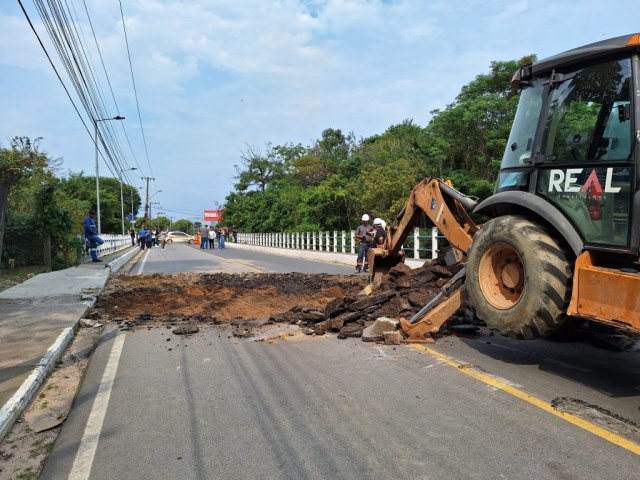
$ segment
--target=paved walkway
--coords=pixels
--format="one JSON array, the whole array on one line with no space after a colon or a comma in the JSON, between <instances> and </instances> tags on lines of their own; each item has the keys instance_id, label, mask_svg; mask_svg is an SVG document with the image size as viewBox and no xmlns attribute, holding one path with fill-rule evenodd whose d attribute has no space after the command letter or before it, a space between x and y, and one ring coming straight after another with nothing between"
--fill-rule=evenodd
<instances>
[{"instance_id":1,"label":"paved walkway","mask_svg":"<svg viewBox=\"0 0 640 480\"><path fill-rule=\"evenodd\" d=\"M103 257L103 263L88 262L72 268L38 275L22 283L0 293L0 439L4 436L24 407L29 401L73 336L73 330L88 309L92 306L96 296L105 285L110 273L121 267L139 249L129 246L125 250Z\"/></svg>"}]
</instances>

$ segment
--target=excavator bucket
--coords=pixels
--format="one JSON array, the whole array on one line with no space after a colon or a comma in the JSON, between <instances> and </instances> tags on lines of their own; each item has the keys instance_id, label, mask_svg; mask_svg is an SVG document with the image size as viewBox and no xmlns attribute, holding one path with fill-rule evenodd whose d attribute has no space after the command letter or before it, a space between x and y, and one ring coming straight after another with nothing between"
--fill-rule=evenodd
<instances>
[{"instance_id":1,"label":"excavator bucket","mask_svg":"<svg viewBox=\"0 0 640 480\"><path fill-rule=\"evenodd\" d=\"M466 274L465 268L463 268L446 283L441 289L439 293L409 320L402 318L400 320L400 325L402 329L409 337L405 339L405 343L434 343L432 334L437 333L441 327L467 300L467 293L464 286L464 281Z\"/></svg>"},{"instance_id":2,"label":"excavator bucket","mask_svg":"<svg viewBox=\"0 0 640 480\"><path fill-rule=\"evenodd\" d=\"M404 254L401 252L395 255L390 255L388 251L380 248L369 248L368 253L368 258L371 280L372 283L377 276L381 276L387 273L391 268L399 263L404 263Z\"/></svg>"}]
</instances>

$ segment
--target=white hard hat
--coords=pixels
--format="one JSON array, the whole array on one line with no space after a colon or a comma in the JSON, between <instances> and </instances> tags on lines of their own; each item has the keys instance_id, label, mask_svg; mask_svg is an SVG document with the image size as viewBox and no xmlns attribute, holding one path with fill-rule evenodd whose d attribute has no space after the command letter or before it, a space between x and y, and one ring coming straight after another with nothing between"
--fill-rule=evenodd
<instances>
[{"instance_id":1,"label":"white hard hat","mask_svg":"<svg viewBox=\"0 0 640 480\"><path fill-rule=\"evenodd\" d=\"M378 218L375 218L373 222L373 225L382 225L383 222L382 219Z\"/></svg>"},{"instance_id":2,"label":"white hard hat","mask_svg":"<svg viewBox=\"0 0 640 480\"><path fill-rule=\"evenodd\" d=\"M370 218L368 214L364 214L362 217L362 221L369 221Z\"/></svg>"}]
</instances>

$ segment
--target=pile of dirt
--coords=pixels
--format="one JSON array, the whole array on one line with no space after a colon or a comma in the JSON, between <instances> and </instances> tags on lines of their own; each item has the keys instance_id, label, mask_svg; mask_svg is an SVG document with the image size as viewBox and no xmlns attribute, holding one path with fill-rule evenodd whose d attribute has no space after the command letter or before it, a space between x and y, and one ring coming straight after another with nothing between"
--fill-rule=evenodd
<instances>
[{"instance_id":1,"label":"pile of dirt","mask_svg":"<svg viewBox=\"0 0 640 480\"><path fill-rule=\"evenodd\" d=\"M239 337L251 336L259 326L276 323L286 323L300 326L308 334L337 333L339 338L360 337L363 330L379 317L410 318L435 296L440 290L460 269L462 265L446 266L434 260L417 269L412 269L404 264L395 265L387 274L377 278L368 295L363 292L369 278L363 275L283 274L187 274L140 276L113 276L88 317L101 321L115 321L123 330L164 326L172 329L177 334L195 333L202 324L229 325L234 328L233 335ZM468 311L462 309L449 320L448 325L468 323L471 317Z\"/></svg>"},{"instance_id":2,"label":"pile of dirt","mask_svg":"<svg viewBox=\"0 0 640 480\"><path fill-rule=\"evenodd\" d=\"M271 317L272 321L295 323L306 328L306 333L320 335L326 332L337 332L338 338L361 337L363 330L379 317L410 318L439 293L441 288L461 269L463 265L446 266L433 259L417 269L412 269L404 264L399 264L390 269L388 273L373 284L369 296L362 293L344 295L334 299L321 310L298 305L287 312ZM465 306L454 314L444 327L470 323L474 318Z\"/></svg>"},{"instance_id":3,"label":"pile of dirt","mask_svg":"<svg viewBox=\"0 0 640 480\"><path fill-rule=\"evenodd\" d=\"M123 330L139 327L181 326L186 323L213 324L233 324L243 328L248 321L263 321L301 305L308 309L322 310L333 299L346 295L355 295L363 289L367 282L365 276L315 275L295 273L287 274L215 274L187 274L140 276L119 275L111 278L88 316L96 320L117 322Z\"/></svg>"}]
</instances>

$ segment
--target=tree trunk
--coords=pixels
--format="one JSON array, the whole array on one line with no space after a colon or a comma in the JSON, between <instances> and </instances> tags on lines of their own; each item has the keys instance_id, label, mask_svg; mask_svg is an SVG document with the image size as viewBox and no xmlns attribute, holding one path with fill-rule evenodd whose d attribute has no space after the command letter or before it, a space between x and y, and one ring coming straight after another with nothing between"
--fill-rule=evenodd
<instances>
[{"instance_id":1,"label":"tree trunk","mask_svg":"<svg viewBox=\"0 0 640 480\"><path fill-rule=\"evenodd\" d=\"M46 271L50 272L52 267L52 263L51 240L51 236L46 234L43 238L43 256L44 264Z\"/></svg>"}]
</instances>

